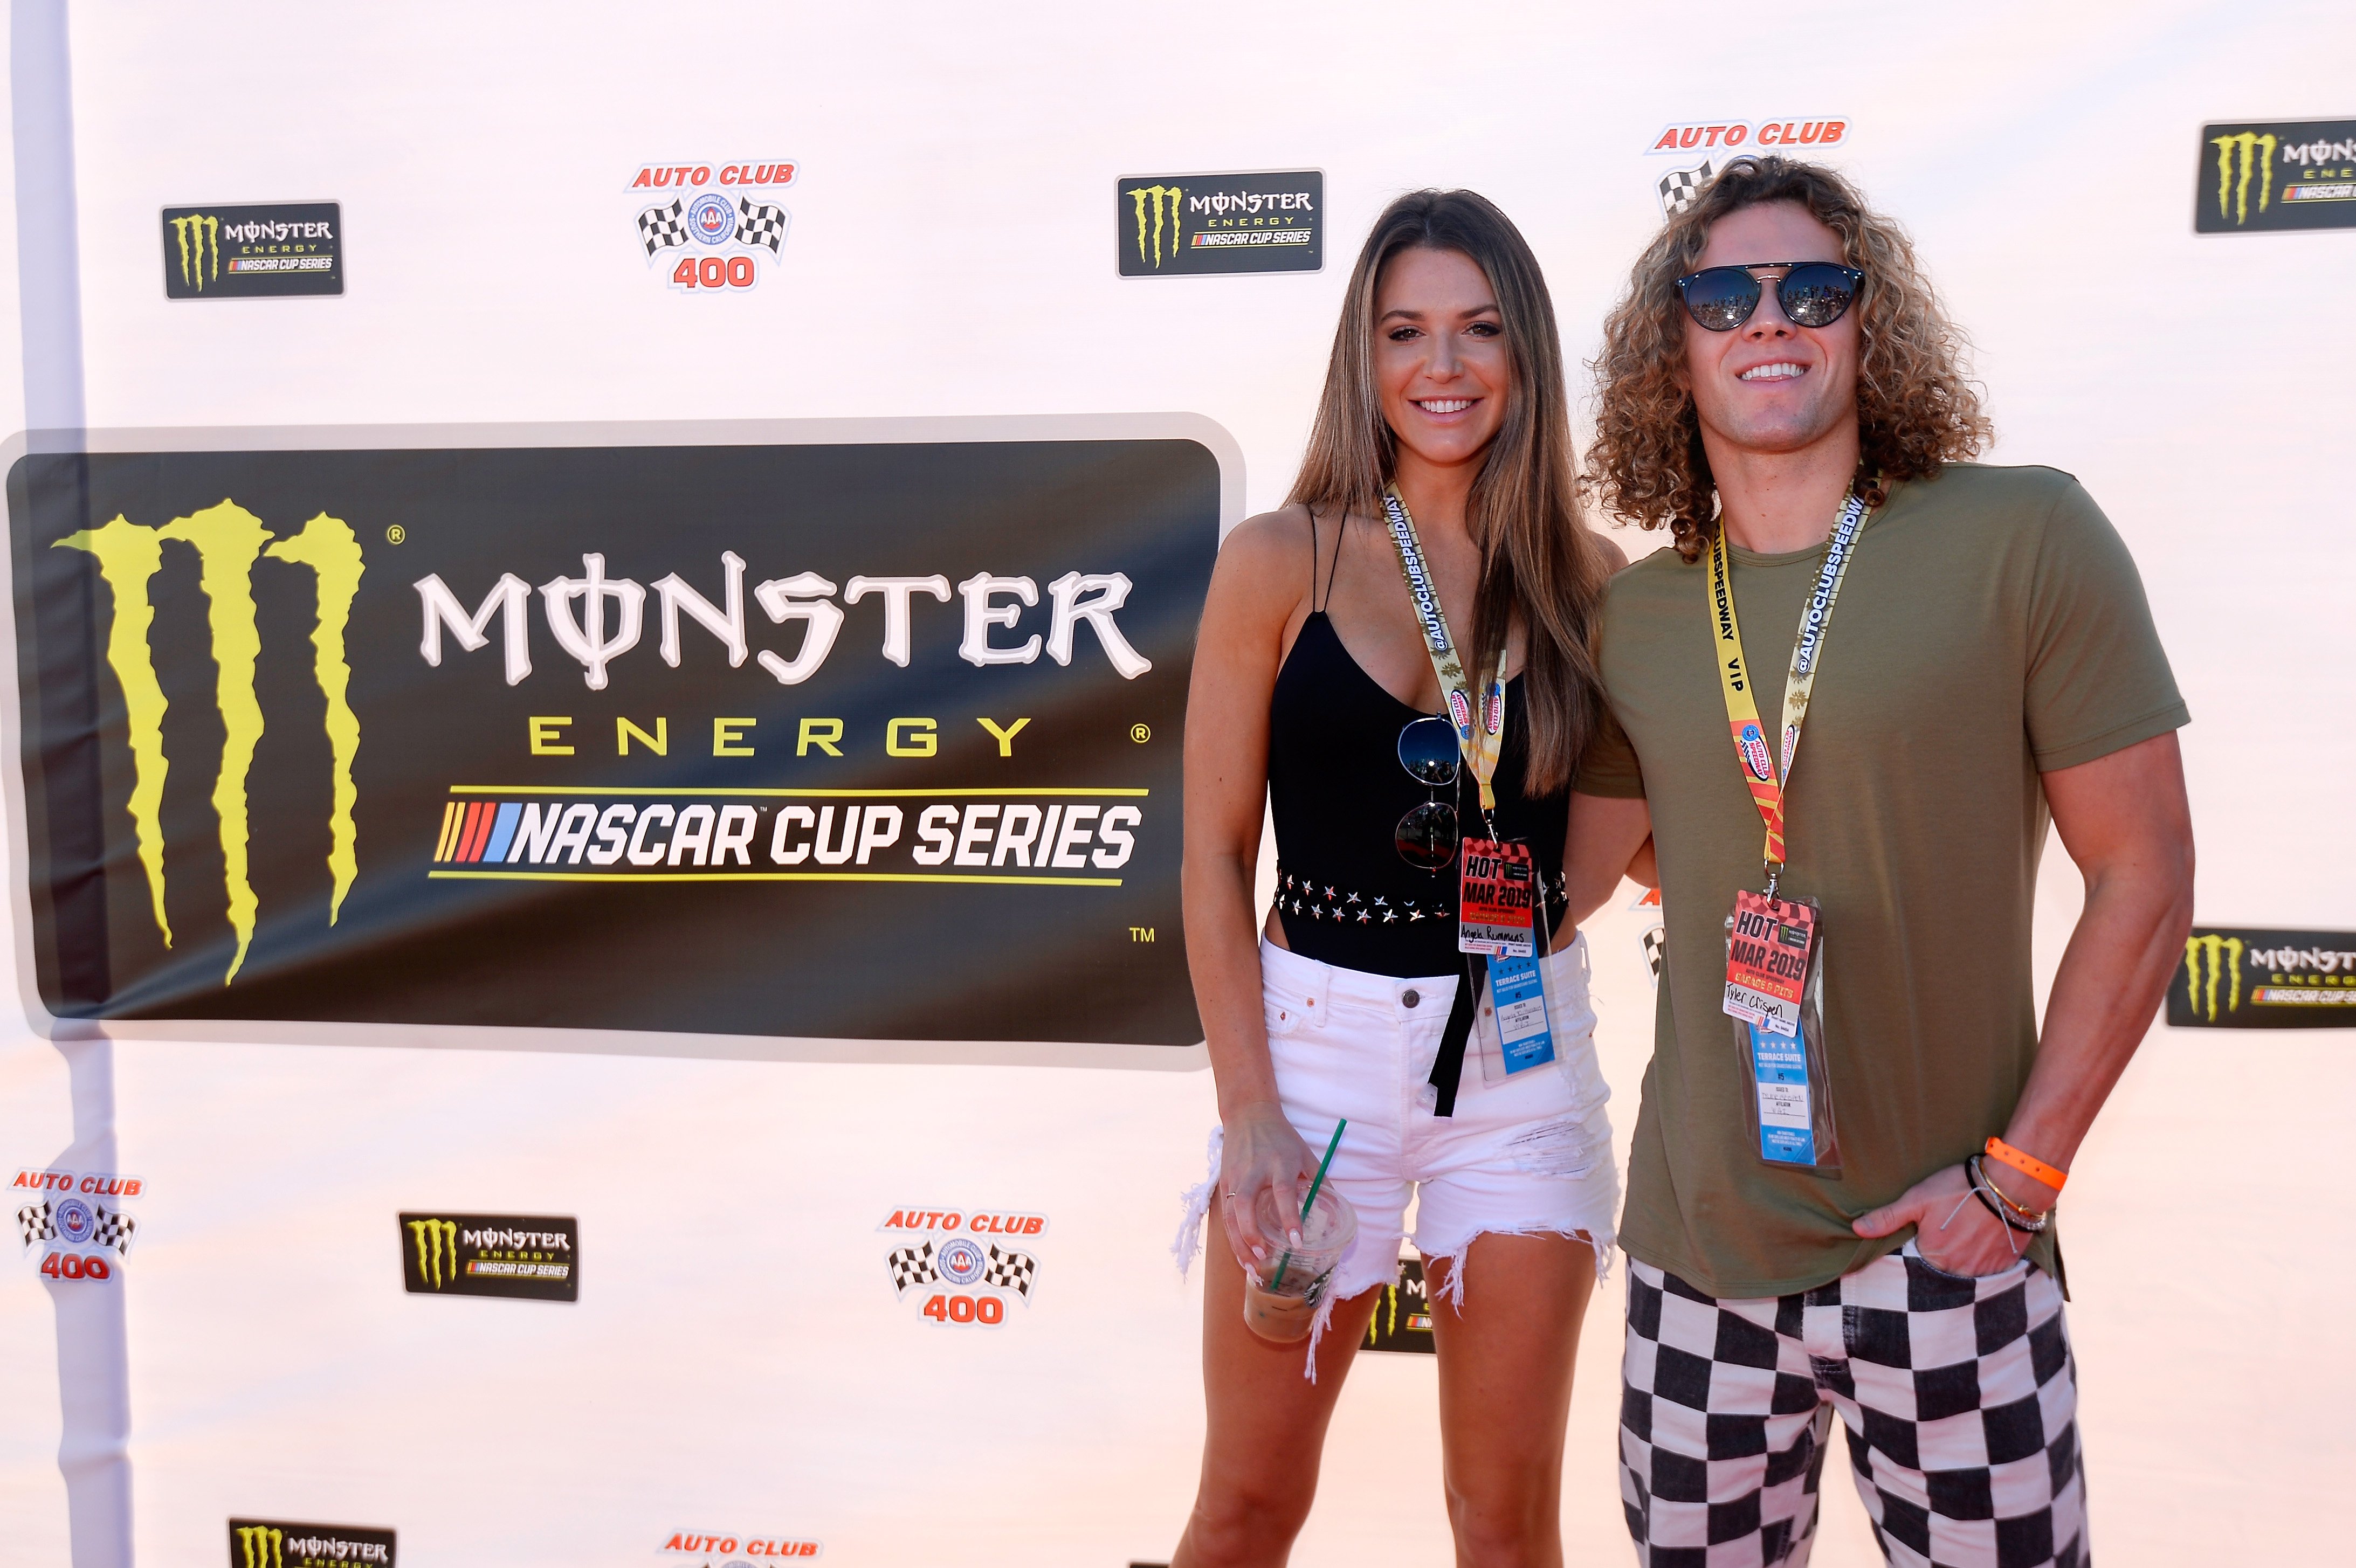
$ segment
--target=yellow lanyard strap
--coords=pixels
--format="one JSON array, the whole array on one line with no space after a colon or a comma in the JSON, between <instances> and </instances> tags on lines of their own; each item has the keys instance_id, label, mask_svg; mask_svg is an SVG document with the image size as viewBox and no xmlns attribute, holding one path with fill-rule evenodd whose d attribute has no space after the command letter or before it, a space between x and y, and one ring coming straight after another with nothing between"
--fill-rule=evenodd
<instances>
[{"instance_id":1,"label":"yellow lanyard strap","mask_svg":"<svg viewBox=\"0 0 2356 1568\"><path fill-rule=\"evenodd\" d=\"M1834 607L1869 507L1853 492L1846 500L1828 544L1815 590L1803 613L1783 695L1780 770L1762 730L1734 604L1723 522L1713 533L1709 552L1713 646L1731 732L1747 784L1765 826L1764 859L1771 879L1785 862L1784 796Z\"/></svg>"},{"instance_id":2,"label":"yellow lanyard strap","mask_svg":"<svg viewBox=\"0 0 2356 1568\"><path fill-rule=\"evenodd\" d=\"M1494 813L1495 805L1492 782L1497 765L1505 711L1505 692L1502 676L1503 654L1484 682L1487 699L1476 707L1435 589L1431 584L1412 519L1395 484L1386 487L1383 501L1401 570L1466 763L1475 778L1484 816Z\"/></svg>"}]
</instances>

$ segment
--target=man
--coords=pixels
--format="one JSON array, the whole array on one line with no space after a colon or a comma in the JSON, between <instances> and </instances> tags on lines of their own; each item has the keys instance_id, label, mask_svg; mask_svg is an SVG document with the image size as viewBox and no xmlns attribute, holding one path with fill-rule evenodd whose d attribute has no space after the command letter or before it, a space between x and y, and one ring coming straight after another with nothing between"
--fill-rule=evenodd
<instances>
[{"instance_id":1,"label":"man","mask_svg":"<svg viewBox=\"0 0 2356 1568\"><path fill-rule=\"evenodd\" d=\"M2088 1563L2084 1482L2053 1207L2088 1128L2149 1025L2190 924L2193 851L2175 730L2187 720L2131 559L2093 501L2065 473L1967 464L1988 436L1959 348L1903 233L1832 171L1770 156L1734 162L1648 248L1607 328L1590 481L1606 507L1676 540L1612 581L1599 645L1610 717L1576 784L1570 845L1575 916L1598 905L1650 833L1668 930L1654 1059L1644 1081L1621 1238L1632 1256L1621 1441L1627 1520L1649 1568L1805 1562L1832 1415L1840 1415L1865 1506L1892 1563L2015 1568ZM2087 900L2038 1029L2029 963L2034 882L2050 817L2085 879Z\"/></svg>"}]
</instances>

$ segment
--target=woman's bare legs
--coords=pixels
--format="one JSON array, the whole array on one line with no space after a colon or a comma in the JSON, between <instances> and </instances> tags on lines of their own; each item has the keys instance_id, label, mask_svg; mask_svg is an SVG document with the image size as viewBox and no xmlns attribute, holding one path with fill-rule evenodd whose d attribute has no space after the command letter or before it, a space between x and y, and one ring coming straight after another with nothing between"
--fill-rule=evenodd
<instances>
[{"instance_id":1,"label":"woman's bare legs","mask_svg":"<svg viewBox=\"0 0 2356 1568\"><path fill-rule=\"evenodd\" d=\"M1580 1331L1596 1284L1596 1256L1588 1242L1561 1235L1478 1235L1459 1258L1430 1261L1426 1271L1438 1355L1446 1497L1460 1568L1558 1568L1561 1564L1560 1490L1566 1431ZM1452 1268L1465 1269L1462 1316L1444 1297Z\"/></svg>"},{"instance_id":2,"label":"woman's bare legs","mask_svg":"<svg viewBox=\"0 0 2356 1568\"><path fill-rule=\"evenodd\" d=\"M1342 1385L1381 1294L1376 1288L1339 1303L1319 1346L1317 1382L1303 1378L1308 1341L1277 1345L1253 1335L1243 1322L1243 1272L1214 1225L1203 1253L1205 1269L1205 1378L1207 1414L1205 1446L1197 1497L1172 1568L1270 1568L1283 1563L1313 1501L1325 1434Z\"/></svg>"}]
</instances>

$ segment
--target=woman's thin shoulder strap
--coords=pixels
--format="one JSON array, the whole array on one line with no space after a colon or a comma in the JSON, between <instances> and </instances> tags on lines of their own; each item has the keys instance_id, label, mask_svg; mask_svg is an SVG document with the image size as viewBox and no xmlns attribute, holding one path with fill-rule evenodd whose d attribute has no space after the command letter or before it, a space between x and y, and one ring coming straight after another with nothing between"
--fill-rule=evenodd
<instances>
[{"instance_id":1,"label":"woman's thin shoulder strap","mask_svg":"<svg viewBox=\"0 0 2356 1568\"><path fill-rule=\"evenodd\" d=\"M1312 612L1317 608L1316 598L1318 566L1318 549L1317 516L1314 506L1304 504L1308 512L1311 528L1312 559Z\"/></svg>"},{"instance_id":2,"label":"woman's thin shoulder strap","mask_svg":"<svg viewBox=\"0 0 2356 1568\"><path fill-rule=\"evenodd\" d=\"M1333 557L1327 569L1323 598L1315 606L1322 610L1330 601L1333 580L1338 571L1339 558L1346 537L1346 521L1347 512L1345 507L1338 515L1336 541ZM1312 574L1312 597L1314 598L1314 582Z\"/></svg>"}]
</instances>

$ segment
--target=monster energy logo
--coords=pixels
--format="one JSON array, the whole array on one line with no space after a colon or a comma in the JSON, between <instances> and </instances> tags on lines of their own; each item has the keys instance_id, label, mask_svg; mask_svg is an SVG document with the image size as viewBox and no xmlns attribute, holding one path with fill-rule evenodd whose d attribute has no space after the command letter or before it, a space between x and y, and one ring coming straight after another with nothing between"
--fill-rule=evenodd
<instances>
[{"instance_id":1,"label":"monster energy logo","mask_svg":"<svg viewBox=\"0 0 2356 1568\"><path fill-rule=\"evenodd\" d=\"M256 1525L237 1528L234 1532L242 1554L242 1568L284 1568L284 1531L273 1527Z\"/></svg>"},{"instance_id":2,"label":"monster energy logo","mask_svg":"<svg viewBox=\"0 0 2356 1568\"><path fill-rule=\"evenodd\" d=\"M155 919L166 949L174 943L167 914L161 808L169 764L162 739L166 703L149 636L155 614L149 585L161 568L165 542L188 545L198 556L224 741L212 797L224 861L228 919L237 944L222 984L234 980L251 945L259 904L249 878L248 775L265 724L254 685L261 646L252 573L262 555L309 569L316 576L315 674L327 703L325 729L333 760L329 864L333 885L328 921L332 926L357 873L353 769L360 729L347 699L350 677L344 638L364 564L350 526L321 512L291 537L275 539L254 515L227 498L155 529L118 517L56 542L94 555L112 602L106 656L123 691L134 777L128 805Z\"/></svg>"},{"instance_id":3,"label":"monster energy logo","mask_svg":"<svg viewBox=\"0 0 2356 1568\"><path fill-rule=\"evenodd\" d=\"M192 285L200 293L207 282L218 280L220 270L220 219L215 216L193 215L170 219L178 245L178 255L183 283Z\"/></svg>"},{"instance_id":4,"label":"monster energy logo","mask_svg":"<svg viewBox=\"0 0 2356 1568\"><path fill-rule=\"evenodd\" d=\"M1164 259L1162 247L1164 202L1167 206L1169 232L1168 259L1174 260L1178 254L1182 219L1183 187L1157 185L1134 187L1128 192L1135 207L1138 251L1141 261L1149 261L1158 270ZM1149 212L1151 217L1151 243L1148 238Z\"/></svg>"},{"instance_id":5,"label":"monster energy logo","mask_svg":"<svg viewBox=\"0 0 2356 1568\"><path fill-rule=\"evenodd\" d=\"M393 1537L391 1531L344 1527L244 1521L230 1520L232 1538L232 1568L285 1568L289 1554L298 1566L323 1563L391 1564L393 1561Z\"/></svg>"},{"instance_id":6,"label":"monster energy logo","mask_svg":"<svg viewBox=\"0 0 2356 1568\"><path fill-rule=\"evenodd\" d=\"M2185 961L2188 977L2187 1002L2193 1012L2213 1024L2219 1017L2218 994L2221 979L2228 982L2226 1010L2230 1013L2240 1009L2241 965L2245 944L2239 939L2211 933L2187 939Z\"/></svg>"},{"instance_id":7,"label":"monster energy logo","mask_svg":"<svg viewBox=\"0 0 2356 1568\"><path fill-rule=\"evenodd\" d=\"M457 1226L454 1221L426 1219L408 1221L417 1250L420 1278L437 1290L457 1276ZM446 1257L447 1275L444 1273Z\"/></svg>"},{"instance_id":8,"label":"monster energy logo","mask_svg":"<svg viewBox=\"0 0 2356 1568\"><path fill-rule=\"evenodd\" d=\"M1430 1351L1432 1319L1428 1284L1419 1263L1401 1259L1398 1278L1380 1291L1366 1333L1365 1345L1370 1349L1400 1351Z\"/></svg>"},{"instance_id":9,"label":"monster energy logo","mask_svg":"<svg viewBox=\"0 0 2356 1568\"><path fill-rule=\"evenodd\" d=\"M2227 215L2230 198L2236 226L2247 222L2250 191L2254 176L2258 185L2258 209L2262 215L2268 209L2271 189L2271 165L2278 143L2274 135L2245 132L2212 137L2210 144L2218 148L2218 178L2217 197L2220 220Z\"/></svg>"}]
</instances>

